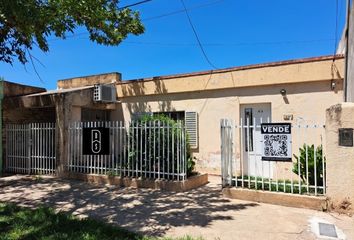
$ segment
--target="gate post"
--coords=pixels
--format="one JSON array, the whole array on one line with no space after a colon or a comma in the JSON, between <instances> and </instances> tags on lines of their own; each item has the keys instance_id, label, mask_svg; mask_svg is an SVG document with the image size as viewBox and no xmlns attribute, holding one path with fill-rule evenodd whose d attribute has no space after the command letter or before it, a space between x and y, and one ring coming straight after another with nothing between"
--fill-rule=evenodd
<instances>
[{"instance_id":1,"label":"gate post","mask_svg":"<svg viewBox=\"0 0 354 240\"><path fill-rule=\"evenodd\" d=\"M327 169L326 173L327 185L327 195L330 199L330 202L333 208L348 211L354 211L353 207L354 199L354 153L353 140L354 118L354 103L341 103L336 105L335 105L326 110L326 163Z\"/></svg>"}]
</instances>

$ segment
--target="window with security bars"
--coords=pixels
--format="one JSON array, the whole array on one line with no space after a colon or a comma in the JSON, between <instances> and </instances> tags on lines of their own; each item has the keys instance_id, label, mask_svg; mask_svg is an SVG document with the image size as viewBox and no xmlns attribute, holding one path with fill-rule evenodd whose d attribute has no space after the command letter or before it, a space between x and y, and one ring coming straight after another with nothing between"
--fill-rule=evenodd
<instances>
[{"instance_id":1,"label":"window with security bars","mask_svg":"<svg viewBox=\"0 0 354 240\"><path fill-rule=\"evenodd\" d=\"M167 116L172 119L178 121L176 120L182 121L184 122L189 141L190 147L194 149L199 147L198 146L198 116L197 112L185 111L171 111L167 112L149 112L143 113L145 112L136 113L132 114L132 120L139 120L142 116L147 115L163 115Z\"/></svg>"}]
</instances>

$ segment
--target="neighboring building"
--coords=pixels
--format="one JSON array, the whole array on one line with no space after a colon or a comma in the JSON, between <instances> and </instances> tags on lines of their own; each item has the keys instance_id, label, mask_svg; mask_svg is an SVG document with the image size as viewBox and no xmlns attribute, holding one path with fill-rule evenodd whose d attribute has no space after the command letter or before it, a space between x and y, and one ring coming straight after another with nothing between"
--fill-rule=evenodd
<instances>
[{"instance_id":1,"label":"neighboring building","mask_svg":"<svg viewBox=\"0 0 354 240\"><path fill-rule=\"evenodd\" d=\"M22 96L5 96L4 103L5 124L10 122L17 123L21 122L56 121L60 129L65 132L69 122L78 121L128 121L133 120L144 114L156 114L163 113L177 120L186 120L187 129L190 136L192 149L197 160L197 169L203 172L220 174L220 119L225 118L233 119L240 124L242 118L243 123L255 121L290 122L294 124L325 124L325 110L331 106L342 101L343 95L344 59L342 55L337 55L277 62L216 70L123 81L120 74L115 73L69 79L58 81L58 90L48 91L40 91ZM93 100L94 84L115 84L118 103L98 103ZM250 146L242 151L253 152L253 144L258 136L257 129L255 135L248 136L253 139ZM236 157L248 156L239 152ZM59 147L58 152L65 151ZM65 146L65 140L60 145Z\"/></svg>"}]
</instances>

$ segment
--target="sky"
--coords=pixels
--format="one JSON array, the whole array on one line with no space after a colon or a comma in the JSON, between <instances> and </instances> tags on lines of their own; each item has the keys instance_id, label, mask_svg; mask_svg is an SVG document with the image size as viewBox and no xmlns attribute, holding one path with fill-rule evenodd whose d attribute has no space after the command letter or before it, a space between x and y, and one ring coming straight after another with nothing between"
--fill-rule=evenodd
<instances>
[{"instance_id":1,"label":"sky","mask_svg":"<svg viewBox=\"0 0 354 240\"><path fill-rule=\"evenodd\" d=\"M340 40L345 20L345 0L211 0L184 0L194 26L208 58L212 64L208 63L198 44L182 5L181 0L153 0L132 8L140 12L146 30L144 34L137 36L130 36L119 46L110 47L99 45L90 41L83 28L78 28L74 36L70 35L66 40L49 37L50 51L45 54L35 48L32 53L40 62L34 61L35 66L40 78L36 74L33 66L29 63L25 66L17 62L12 65L0 62L0 74L5 80L30 85L44 87L48 89L56 89L56 81L67 78L113 72L121 72L123 80L134 79L197 71L208 70L262 63L326 55L330 55L334 53L336 43ZM141 0L120 0L122 6L134 3Z\"/></svg>"}]
</instances>

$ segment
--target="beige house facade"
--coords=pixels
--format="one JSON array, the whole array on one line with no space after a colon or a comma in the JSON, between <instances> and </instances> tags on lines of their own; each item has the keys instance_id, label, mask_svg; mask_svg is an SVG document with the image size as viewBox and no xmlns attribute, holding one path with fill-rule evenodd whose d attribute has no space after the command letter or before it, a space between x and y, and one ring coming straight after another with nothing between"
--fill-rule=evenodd
<instances>
[{"instance_id":1,"label":"beige house facade","mask_svg":"<svg viewBox=\"0 0 354 240\"><path fill-rule=\"evenodd\" d=\"M236 124L241 124L247 117L245 111L253 111L253 118L261 118L263 122L289 122L294 124L325 125L325 110L334 104L343 101L343 84L344 60L342 56L332 56L280 62L210 71L159 77L117 82L117 93L121 108L111 113L112 120L131 120L135 113L182 112L196 112L198 117L197 123L198 141L197 146L192 149L197 160L197 167L199 171L211 173L220 174L220 120L225 118L234 120ZM293 149L297 148L304 142L293 139ZM243 150L239 147L236 158L240 158ZM309 142L318 141L309 137ZM242 140L236 143L240 145ZM259 123L259 119L254 120Z\"/></svg>"},{"instance_id":2,"label":"beige house facade","mask_svg":"<svg viewBox=\"0 0 354 240\"><path fill-rule=\"evenodd\" d=\"M246 124L246 120L260 122L289 122L293 124L309 124L324 125L326 118L326 109L335 104L342 102L343 98L344 59L342 55L285 61L208 71L131 80L122 80L120 73L113 73L59 80L57 90L47 91L39 88L31 93L21 96L5 96L4 104L5 122L41 122L40 113L46 114L42 121L52 121L56 119L57 124L64 134L70 122L81 121L131 121L144 114L152 114L163 113L179 120L184 120L189 113L194 113L194 142L192 149L198 171L215 174L220 174L221 169L220 132L220 120L225 118L233 120L237 125ZM110 103L98 103L93 100L93 89L96 84L115 84L118 102ZM308 135L307 141L322 145L318 137L321 133L316 134L312 141L310 132L303 132ZM288 163L276 167L277 173L283 171L289 173L288 169L292 165ZM236 152L236 159L243 158L247 155L242 146ZM296 149L305 142L293 138L293 149ZM243 145L244 137L240 131L235 145ZM58 154L65 152L65 138L62 143L58 145ZM30 116L31 111L36 116L32 120ZM21 117L21 113L26 113L26 117Z\"/></svg>"}]
</instances>

